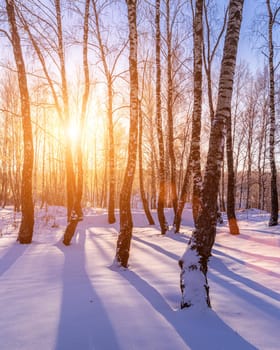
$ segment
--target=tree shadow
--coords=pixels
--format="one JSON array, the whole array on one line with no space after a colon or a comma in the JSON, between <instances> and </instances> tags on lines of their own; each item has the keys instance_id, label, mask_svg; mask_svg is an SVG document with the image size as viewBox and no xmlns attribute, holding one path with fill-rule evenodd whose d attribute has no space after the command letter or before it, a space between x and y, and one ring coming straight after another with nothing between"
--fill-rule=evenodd
<instances>
[{"instance_id":1,"label":"tree shadow","mask_svg":"<svg viewBox=\"0 0 280 350\"><path fill-rule=\"evenodd\" d=\"M29 246L30 248L30 245L22 244L15 242L13 244L6 253L0 260L0 276L2 275L12 267L15 263L24 253Z\"/></svg>"},{"instance_id":2,"label":"tree shadow","mask_svg":"<svg viewBox=\"0 0 280 350\"><path fill-rule=\"evenodd\" d=\"M189 348L193 350L200 350L204 348L235 350L237 349L256 350L254 346L248 342L232 329L211 309L202 311L191 309L178 310L174 311L159 292L137 274L130 270L123 271L118 269L118 273L130 283L151 305L158 313L162 315L165 319L177 333L178 335Z\"/></svg>"},{"instance_id":3,"label":"tree shadow","mask_svg":"<svg viewBox=\"0 0 280 350\"><path fill-rule=\"evenodd\" d=\"M268 275L276 278L280 278L280 274L263 267L254 264L249 262L246 262L242 260L225 253L220 251L216 249L213 249L212 252L218 255L223 256L237 262L238 263L242 265L245 265L258 271L259 272L263 272ZM239 250L235 248L226 247L226 249L237 252L241 254L245 254L256 259L258 259L264 261L269 261L278 262L279 259L276 257L269 257L251 253Z\"/></svg>"},{"instance_id":4,"label":"tree shadow","mask_svg":"<svg viewBox=\"0 0 280 350\"><path fill-rule=\"evenodd\" d=\"M265 235L266 234L264 231L255 229L251 229L242 228L242 232L239 236L240 239L244 239L249 241L253 241L257 243L260 243L264 245L275 247L279 247L280 245L280 239L278 239L278 236L280 234L276 234L275 232L266 232L268 233L267 237L257 237L259 236L254 237L243 232L245 231L249 232L253 232L260 233ZM277 239L274 238L276 238L277 236Z\"/></svg>"},{"instance_id":5,"label":"tree shadow","mask_svg":"<svg viewBox=\"0 0 280 350\"><path fill-rule=\"evenodd\" d=\"M62 274L62 278L63 284L61 300L60 318L58 326L57 337L55 350L99 349L119 349L119 345L113 328L106 311L102 303L93 287L86 270L85 265L86 261L85 256L85 248L86 234L84 229L80 228L73 239L73 244L66 248L60 241L56 246L64 253L64 266Z\"/></svg>"},{"instance_id":6,"label":"tree shadow","mask_svg":"<svg viewBox=\"0 0 280 350\"><path fill-rule=\"evenodd\" d=\"M212 257L211 268L208 273L210 279L226 287L232 292L248 301L250 303L262 309L266 312L277 315L276 317L280 318L280 307L278 311L275 307L265 300L239 287L235 284L230 282L229 280L225 280L222 276L228 277L231 281L236 281L244 285L265 296L271 297L273 299L279 302L280 300L280 294L246 277L241 276L230 270L228 268L220 259L216 257ZM210 271L215 270L219 272L221 276L218 276ZM227 255L222 253L221 253L223 255Z\"/></svg>"},{"instance_id":7,"label":"tree shadow","mask_svg":"<svg viewBox=\"0 0 280 350\"><path fill-rule=\"evenodd\" d=\"M259 292L264 295L269 296L279 302L279 294L264 286L248 278L239 275L229 270L225 264L221 260L216 257L212 257L210 261L208 275L211 280L215 281L220 284L227 285L231 285L230 283L225 281L220 277L211 272L212 269L219 271L222 276L226 276L231 279L239 282ZM231 291L235 291L236 295L241 296L250 303L253 303L254 305L262 307L264 310L271 309L272 312L275 312L275 307L267 302L261 298L250 293L235 285L234 288L230 289ZM155 250L160 253L168 256L177 262L179 260L179 256L171 252L170 252L155 244L150 242L147 242L138 237L134 237L133 239L153 248ZM244 261L230 256L213 248L213 252L232 259L239 263L244 265Z\"/></svg>"},{"instance_id":8,"label":"tree shadow","mask_svg":"<svg viewBox=\"0 0 280 350\"><path fill-rule=\"evenodd\" d=\"M255 253L255 252L253 253L249 251L239 249L232 247L227 246L216 242L215 245L217 247L225 248L229 250L234 251L238 253L245 254L248 256L252 257L259 260L273 261L279 263L280 263L280 257L263 255Z\"/></svg>"},{"instance_id":9,"label":"tree shadow","mask_svg":"<svg viewBox=\"0 0 280 350\"><path fill-rule=\"evenodd\" d=\"M149 242L146 241L138 237L134 237L136 236L132 237L133 240L148 246L152 248L160 253L173 259L177 261L180 259L180 256L165 249L153 243Z\"/></svg>"},{"instance_id":10,"label":"tree shadow","mask_svg":"<svg viewBox=\"0 0 280 350\"><path fill-rule=\"evenodd\" d=\"M167 238L180 242L185 243L187 245L191 237L191 233L184 233L178 232L180 233L174 233L169 231L165 236Z\"/></svg>"},{"instance_id":11,"label":"tree shadow","mask_svg":"<svg viewBox=\"0 0 280 350\"><path fill-rule=\"evenodd\" d=\"M105 262L106 260L109 266L112 263L113 259L113 258L112 254L107 251L104 246L102 246L100 242L101 240L106 244L109 249L114 249L115 245L116 247L116 242L109 241L102 239L102 235L97 235L89 229L90 232L89 237L89 238L98 249L104 260Z\"/></svg>"}]
</instances>

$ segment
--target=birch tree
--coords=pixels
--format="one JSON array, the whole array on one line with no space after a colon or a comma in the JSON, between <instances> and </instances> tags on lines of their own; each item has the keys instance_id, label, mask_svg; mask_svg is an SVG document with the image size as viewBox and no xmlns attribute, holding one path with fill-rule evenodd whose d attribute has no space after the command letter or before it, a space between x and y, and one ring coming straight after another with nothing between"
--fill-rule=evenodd
<instances>
[{"instance_id":1,"label":"birch tree","mask_svg":"<svg viewBox=\"0 0 280 350\"><path fill-rule=\"evenodd\" d=\"M166 0L166 31L167 53L167 107L168 129L168 150L170 162L170 173L171 193L171 197L174 214L176 214L177 210L178 201L176 181L176 161L174 149L174 128L173 105L174 102L173 93L172 64L172 26L170 22L170 1Z\"/></svg>"},{"instance_id":2,"label":"birch tree","mask_svg":"<svg viewBox=\"0 0 280 350\"><path fill-rule=\"evenodd\" d=\"M142 104L144 92L145 82L145 77L147 62L147 58L144 62L143 73L142 78L141 97L139 100L139 112L138 121L139 125L138 136L138 156L139 178L139 185L140 193L144 211L146 215L146 217L150 225L154 225L155 223L149 208L149 204L148 201L144 187L143 161L143 124L144 114L142 110Z\"/></svg>"},{"instance_id":3,"label":"birch tree","mask_svg":"<svg viewBox=\"0 0 280 350\"><path fill-rule=\"evenodd\" d=\"M243 0L231 0L229 6L229 14L219 81L218 98L216 111L211 128L208 154L202 193L202 206L196 222L196 227L193 232L187 248L179 262L181 269L181 287L182 295L181 308L188 307L195 305L199 305L211 307L208 282L207 278L208 262L215 239L216 231L216 206L223 159L226 130L226 123L231 111L231 101L238 43L242 17Z\"/></svg>"},{"instance_id":4,"label":"birch tree","mask_svg":"<svg viewBox=\"0 0 280 350\"><path fill-rule=\"evenodd\" d=\"M77 143L77 178L76 178L73 167L74 167L72 154L69 142L66 146L66 161L69 161L66 163L69 174L67 178L67 194L69 199L70 193L73 199L70 217L68 216L68 224L65 231L63 241L64 245L69 245L77 227L79 221L81 221L83 217L83 213L81 204L83 192L83 183L84 177L83 166L82 139L82 134L84 130L90 89L89 67L88 60L88 45L89 23L89 14L90 0L86 0L85 3L83 21L83 61L84 83L84 88L82 100L81 112L79 122L79 131ZM66 71L62 70L62 89L68 88L64 81L67 78L63 78ZM67 106L68 102L63 99L66 112L68 110ZM70 121L70 115L66 115L66 120ZM68 212L70 211L69 200L68 198ZM71 194L69 186L73 186ZM69 156L72 158L68 160ZM62 62L61 64L63 68Z\"/></svg>"},{"instance_id":5,"label":"birch tree","mask_svg":"<svg viewBox=\"0 0 280 350\"><path fill-rule=\"evenodd\" d=\"M203 8L203 4L204 0L197 0L196 4L194 22L194 70L193 74L194 78L193 84L194 98L194 102L192 122L192 126L191 147L190 151L193 177L193 189L192 208L194 220L196 222L201 204L201 188L202 182L201 169L200 146L201 124L202 95L202 58L203 36L203 26L202 22Z\"/></svg>"},{"instance_id":6,"label":"birch tree","mask_svg":"<svg viewBox=\"0 0 280 350\"><path fill-rule=\"evenodd\" d=\"M160 0L156 0L155 24L156 28L156 36L155 40L156 50L156 115L157 131L158 141L159 163L159 188L157 208L157 212L161 230L161 234L165 234L167 230L167 225L165 216L164 212L164 208L166 189L165 159L164 144L164 140L162 126L161 100L161 41L160 18Z\"/></svg>"},{"instance_id":7,"label":"birch tree","mask_svg":"<svg viewBox=\"0 0 280 350\"><path fill-rule=\"evenodd\" d=\"M94 21L96 36L98 42L99 54L101 59L106 80L107 88L107 100L106 104L107 108L108 136L108 145L109 175L109 187L108 210L108 223L112 224L116 221L115 214L116 181L115 166L115 153L114 134L113 111L113 98L114 92L113 85L116 78L115 70L117 66L117 63L123 51L126 47L127 43L125 43L122 47L118 49L116 54L110 67L109 61L110 62L107 53L111 51L106 46L102 37L101 27L100 20L100 10L98 8L96 0L92 0L93 7Z\"/></svg>"},{"instance_id":8,"label":"birch tree","mask_svg":"<svg viewBox=\"0 0 280 350\"><path fill-rule=\"evenodd\" d=\"M217 32L215 40L212 45L213 27L213 19L210 15L213 10L216 16L215 7L210 12L207 5L204 1L204 22L205 26L203 46L203 59L207 82L208 103L210 114L210 120L214 120L215 111L212 84L213 86L212 77L212 66L226 27L228 10L228 7L224 13L222 25ZM226 208L230 232L232 234L239 234L239 229L235 213L235 179L233 159L232 121L230 114L230 117L227 121L226 146L227 170L227 206ZM223 190L222 192L221 199L224 205L224 201Z\"/></svg>"},{"instance_id":9,"label":"birch tree","mask_svg":"<svg viewBox=\"0 0 280 350\"><path fill-rule=\"evenodd\" d=\"M66 72L66 68L65 51L63 31L62 23L61 2L60 0L55 0L55 15L57 35L57 52L59 63L61 83L61 89L63 105L63 113L65 129L68 130L71 128L71 123L69 107L69 96L67 79ZM71 136L66 133L65 155L66 165L66 177L67 199L67 217L69 223L78 216L82 215L80 204L75 201L76 189L75 173L74 168L73 159L73 155L71 147L72 143ZM67 246L69 244L72 237L68 236L68 231L66 227L64 242ZM72 224L70 230L72 235ZM75 204L78 204L78 206L74 207Z\"/></svg>"},{"instance_id":10,"label":"birch tree","mask_svg":"<svg viewBox=\"0 0 280 350\"><path fill-rule=\"evenodd\" d=\"M232 126L231 113L230 116L227 120L227 125L226 144L227 166L228 173L227 190L227 208L226 206L230 234L237 235L240 233L235 213L235 182L236 184L235 177L234 168L233 153L232 130Z\"/></svg>"},{"instance_id":11,"label":"birch tree","mask_svg":"<svg viewBox=\"0 0 280 350\"><path fill-rule=\"evenodd\" d=\"M269 146L269 156L271 172L271 210L269 222L269 226L274 226L278 224L278 201L277 178L277 173L275 157L275 132L276 128L275 117L275 75L274 52L273 28L277 22L277 17L280 12L280 6L273 10L270 0L266 0L267 9L268 17L268 50L269 72L269 99L270 121Z\"/></svg>"},{"instance_id":12,"label":"birch tree","mask_svg":"<svg viewBox=\"0 0 280 350\"><path fill-rule=\"evenodd\" d=\"M249 87L250 91L249 92L248 100L247 105L248 105L247 109L245 113L247 137L247 169L246 180L247 184L246 195L245 209L248 209L252 207L250 197L251 193L252 181L252 169L253 161L252 163L253 155L253 141L254 131L256 127L255 122L257 112L256 108L257 104L254 98L254 88L252 78Z\"/></svg>"},{"instance_id":13,"label":"birch tree","mask_svg":"<svg viewBox=\"0 0 280 350\"><path fill-rule=\"evenodd\" d=\"M17 23L16 19L15 6L14 0L6 0L6 9L10 30L10 37L17 69L18 82L20 94L21 106L21 112L23 133L24 151L24 157L22 170L21 191L21 206L22 216L21 223L18 235L18 241L23 244L28 244L32 242L34 222L34 207L32 195L33 158L34 158L32 129L29 92L28 88L25 65Z\"/></svg>"},{"instance_id":14,"label":"birch tree","mask_svg":"<svg viewBox=\"0 0 280 350\"><path fill-rule=\"evenodd\" d=\"M84 14L83 19L83 48L82 46L83 54L83 62L84 84L84 88L79 122L80 122L77 144L77 188L75 200L76 202L74 206L79 208L79 212L80 218L82 215L81 205L83 193L84 174L83 165L82 138L83 133L85 128L85 123L88 103L90 90L89 64L88 59L88 51L89 29L89 16L90 0L85 0Z\"/></svg>"},{"instance_id":15,"label":"birch tree","mask_svg":"<svg viewBox=\"0 0 280 350\"><path fill-rule=\"evenodd\" d=\"M203 26L202 22L203 10L203 4L204 0L196 0L193 27L193 40L194 44L193 53L193 85L194 103L192 117L192 128L190 152L181 192L177 210L174 221L175 232L179 232L182 214L187 196L187 192L190 182L190 177L193 173L193 196L192 201L194 222L196 222L197 217L200 206L201 188L201 184L202 180L201 176L200 159L200 145L201 123L202 93L202 56L203 34Z\"/></svg>"},{"instance_id":16,"label":"birch tree","mask_svg":"<svg viewBox=\"0 0 280 350\"><path fill-rule=\"evenodd\" d=\"M269 115L268 111L269 107L268 84L268 78L266 70L261 74L259 74L257 78L258 94L258 100L257 102L260 114L258 124L258 136L257 134L258 150L257 164L258 174L258 199L257 208L263 210L264 210L265 188L265 169L267 146L267 142L269 119Z\"/></svg>"},{"instance_id":17,"label":"birch tree","mask_svg":"<svg viewBox=\"0 0 280 350\"><path fill-rule=\"evenodd\" d=\"M117 242L115 262L119 265L126 268L128 265L133 226L133 221L132 216L130 199L131 201L132 186L135 172L137 151L138 125L138 114L139 110L138 91L137 51L138 43L137 24L136 20L137 16L137 0L126 0L128 14L129 34L129 63L130 85L130 125L129 132L128 155L126 168L120 195L120 231Z\"/></svg>"}]
</instances>

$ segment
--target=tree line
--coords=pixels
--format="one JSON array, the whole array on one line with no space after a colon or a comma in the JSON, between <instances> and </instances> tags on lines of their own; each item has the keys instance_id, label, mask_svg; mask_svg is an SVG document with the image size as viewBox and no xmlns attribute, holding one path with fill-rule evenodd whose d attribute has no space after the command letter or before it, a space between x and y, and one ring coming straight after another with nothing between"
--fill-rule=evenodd
<instances>
[{"instance_id":1,"label":"tree line","mask_svg":"<svg viewBox=\"0 0 280 350\"><path fill-rule=\"evenodd\" d=\"M207 279L208 262L215 239L217 218L220 211L226 211L231 235L240 234L235 214L236 209L255 207L271 211L269 225L278 225L277 145L278 88L277 83L277 36L280 6L269 0L260 3L260 13L253 27L264 63L257 69L252 69L246 60L236 59L242 20L243 0L231 0L223 4L214 0L176 1L163 0L143 1L82 0L78 1L57 0L39 1L6 0L1 3L1 25L0 29L3 52L1 56L1 110L2 136L1 140L0 197L2 207L12 203L15 210L23 212L18 237L19 243L31 243L34 224L34 206L67 205L67 222L63 242L69 245L79 222L83 219L83 209L86 205L107 208L109 225L116 221L116 209L120 214L120 229L116 249L115 263L127 268L133 229L132 205L140 200L149 224L155 224L150 210L156 210L162 235L172 226L179 233L182 214L186 202L191 201L195 227L188 248L180 261L181 273L182 307L187 307L196 303L198 297L188 285L192 275L196 276L197 290L203 290L201 298L210 307L209 289ZM164 211L166 207L173 208L174 219L172 223L167 222Z\"/></svg>"}]
</instances>

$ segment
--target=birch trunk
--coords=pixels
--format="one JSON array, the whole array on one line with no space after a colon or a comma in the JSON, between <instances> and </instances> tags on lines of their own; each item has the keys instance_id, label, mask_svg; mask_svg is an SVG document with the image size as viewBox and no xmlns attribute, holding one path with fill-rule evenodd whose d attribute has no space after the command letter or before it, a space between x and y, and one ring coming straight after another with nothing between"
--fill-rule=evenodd
<instances>
[{"instance_id":1,"label":"birch trunk","mask_svg":"<svg viewBox=\"0 0 280 350\"><path fill-rule=\"evenodd\" d=\"M60 66L61 85L63 105L63 115L65 123L65 130L67 130L70 126L69 103L66 73L65 58L63 38L62 24L61 9L61 5L60 0L55 0L56 20L57 28L58 50L58 54ZM73 162L73 156L72 152L71 147L72 142L70 136L66 133L65 155L66 169L66 178L67 200L67 218L69 223L76 214L74 212L74 204L76 189L75 176Z\"/></svg>"},{"instance_id":2,"label":"birch trunk","mask_svg":"<svg viewBox=\"0 0 280 350\"><path fill-rule=\"evenodd\" d=\"M247 181L246 196L246 201L245 208L247 209L251 208L251 187L252 179L251 181L252 173L252 152L253 132L253 126L254 110L250 107L248 115L248 131L247 150L248 156L246 180Z\"/></svg>"},{"instance_id":3,"label":"birch trunk","mask_svg":"<svg viewBox=\"0 0 280 350\"><path fill-rule=\"evenodd\" d=\"M157 208L157 212L161 230L161 234L165 234L168 229L164 212L164 207L166 191L166 185L165 164L164 145L164 141L162 127L161 101L161 41L160 18L160 0L156 0L156 12L155 16L156 34L156 111L157 133L158 138L159 160L159 190Z\"/></svg>"},{"instance_id":4,"label":"birch trunk","mask_svg":"<svg viewBox=\"0 0 280 350\"><path fill-rule=\"evenodd\" d=\"M227 188L227 213L229 229L231 234L236 235L240 233L235 213L235 177L233 159L233 151L232 136L231 117L231 113L227 121L226 142L227 164L228 175Z\"/></svg>"},{"instance_id":5,"label":"birch trunk","mask_svg":"<svg viewBox=\"0 0 280 350\"><path fill-rule=\"evenodd\" d=\"M89 22L89 12L90 0L86 0L85 3L84 17L83 48L83 60L84 82L84 90L83 94L81 111L80 120L79 136L77 142L77 188L74 207L78 208L78 220L81 220L83 218L82 205L83 188L84 180L83 159L82 146L82 136L84 131L87 108L89 96L90 86L89 70L88 57L88 44Z\"/></svg>"},{"instance_id":6,"label":"birch trunk","mask_svg":"<svg viewBox=\"0 0 280 350\"><path fill-rule=\"evenodd\" d=\"M113 82L112 75L110 71L107 63L105 51L100 29L99 18L98 12L95 0L92 0L93 7L95 20L96 29L97 37L100 53L101 58L107 82L107 113L108 125L109 153L108 157L109 163L109 187L108 210L108 223L112 224L116 222L115 213L116 182L115 177L115 153L114 138L113 115Z\"/></svg>"},{"instance_id":7,"label":"birch trunk","mask_svg":"<svg viewBox=\"0 0 280 350\"><path fill-rule=\"evenodd\" d=\"M201 203L201 185L202 181L200 163L200 145L201 123L202 86L202 60L203 38L203 27L202 23L203 9L203 4L204 0L198 0L196 3L195 13L193 27L194 32L193 37L194 44L193 53L194 68L193 77L194 104L192 118L192 130L190 152L188 163L180 196L174 222L175 232L179 232L180 228L182 214L187 196L187 192L190 182L189 176L193 175L193 188L192 207L194 222L196 221Z\"/></svg>"},{"instance_id":8,"label":"birch trunk","mask_svg":"<svg viewBox=\"0 0 280 350\"><path fill-rule=\"evenodd\" d=\"M168 0L166 2L166 12L167 42L167 105L168 127L168 141L170 164L170 174L171 196L172 204L175 216L177 211L178 201L176 181L176 160L174 150L174 137L173 114L173 92L172 69L172 34L170 24L170 1Z\"/></svg>"},{"instance_id":9,"label":"birch trunk","mask_svg":"<svg viewBox=\"0 0 280 350\"><path fill-rule=\"evenodd\" d=\"M226 127L226 123L230 115L233 82L234 76L239 35L241 23L243 4L243 0L231 0L229 6L229 15L226 34L220 75L218 95L217 108L211 129L208 154L202 194L202 206L196 224L196 229L194 230L187 249L179 262L181 269L181 286L182 296L181 307L197 306L202 307L206 306L211 307L210 301L208 279L207 281L208 261L211 255L212 247L215 241L216 231L217 198L221 173Z\"/></svg>"},{"instance_id":10,"label":"birch trunk","mask_svg":"<svg viewBox=\"0 0 280 350\"><path fill-rule=\"evenodd\" d=\"M180 231L180 227L182 218L182 215L186 200L187 199L188 189L190 185L191 175L191 157L189 154L188 164L187 162L187 167L184 178L180 196L176 213L174 220L174 224L173 224L175 231L176 234Z\"/></svg>"},{"instance_id":11,"label":"birch trunk","mask_svg":"<svg viewBox=\"0 0 280 350\"><path fill-rule=\"evenodd\" d=\"M266 0L268 14L269 18L268 27L268 34L269 56L269 97L270 119L269 147L269 156L271 172L271 212L269 222L269 226L273 226L278 225L278 201L277 178L277 172L275 158L275 131L276 127L275 120L275 80L274 76L275 71L274 64L274 55L273 32L273 26L275 23L275 17L273 13L271 8L271 4L270 0Z\"/></svg>"},{"instance_id":12,"label":"birch trunk","mask_svg":"<svg viewBox=\"0 0 280 350\"><path fill-rule=\"evenodd\" d=\"M72 141L70 137L66 134L66 143L65 147L66 157L66 172L67 194L67 214L68 224L65 231L63 241L64 245L69 245L73 237L79 221L83 219L83 215L81 203L83 188L83 164L81 144L81 134L83 130L86 111L89 93L89 73L87 53L88 53L88 33L89 5L89 1L86 0L85 4L84 21L83 48L83 63L85 82L85 89L83 95L82 107L80 121L80 126L79 130L80 134L77 143L77 159L78 163L77 172L77 184L76 182L76 178L73 159L72 148L71 150ZM56 0L55 3L58 34L58 54L60 62L63 106L64 108L64 115L66 131L70 124L70 122L68 88L67 84L64 51L62 25L60 2L60 0Z\"/></svg>"},{"instance_id":13,"label":"birch trunk","mask_svg":"<svg viewBox=\"0 0 280 350\"><path fill-rule=\"evenodd\" d=\"M145 214L149 223L149 225L153 225L155 224L149 208L149 204L146 195L144 187L143 165L143 154L142 147L143 127L143 116L141 108L141 104L139 101L139 137L138 154L139 174L139 184L142 203Z\"/></svg>"},{"instance_id":14,"label":"birch trunk","mask_svg":"<svg viewBox=\"0 0 280 350\"><path fill-rule=\"evenodd\" d=\"M130 48L129 61L130 83L130 126L129 133L128 156L126 169L120 195L120 231L117 242L116 255L116 263L123 267L128 267L128 262L132 235L133 223L131 211L131 194L136 165L138 129L138 83L137 60L137 36L136 13L136 8L137 0L126 0L127 5L129 28L129 44Z\"/></svg>"},{"instance_id":15,"label":"birch trunk","mask_svg":"<svg viewBox=\"0 0 280 350\"><path fill-rule=\"evenodd\" d=\"M80 201L82 193L78 193L78 185L82 186L83 180L82 161L81 156L82 158L81 150L78 150L78 162L79 160L78 169L79 174L78 179L79 183L76 184L76 178L73 159L71 136L66 133L65 155L66 171L67 206L67 216L68 224L64 233L63 242L65 245L69 245L74 234L79 221L83 216L81 205L81 201ZM62 25L61 4L60 0L55 0L56 20L57 25L58 47L58 54L60 65L61 84L63 105L63 115L65 123L65 128L67 131L70 126L69 99L68 92L68 88L66 74L65 55L64 51L63 34ZM85 103L85 99L87 92L86 89L83 98L83 103ZM85 64L85 55L83 58ZM90 4L86 4L86 8ZM85 65L83 69L87 69ZM85 16L86 22L88 20ZM79 142L81 142L80 138Z\"/></svg>"},{"instance_id":16,"label":"birch trunk","mask_svg":"<svg viewBox=\"0 0 280 350\"><path fill-rule=\"evenodd\" d=\"M30 101L26 75L24 58L23 57L20 39L17 26L15 12L15 5L13 0L6 0L6 8L10 29L13 49L14 57L16 64L21 103L22 125L23 130L24 152L24 156L22 172L21 191L21 204L22 216L21 223L18 235L18 241L23 244L28 244L32 242L34 222L34 208L32 196L33 159L34 155L31 119L30 114Z\"/></svg>"},{"instance_id":17,"label":"birch trunk","mask_svg":"<svg viewBox=\"0 0 280 350\"><path fill-rule=\"evenodd\" d=\"M193 83L194 93L194 103L192 121L192 129L191 150L190 148L192 162L193 182L193 191L192 206L194 222L196 222L201 204L201 190L202 180L201 171L200 146L201 124L202 93L202 61L203 39L203 26L202 22L203 10L203 4L204 0L197 0L196 5L194 23L193 27L194 31L194 47L193 51L194 59L194 79Z\"/></svg>"}]
</instances>

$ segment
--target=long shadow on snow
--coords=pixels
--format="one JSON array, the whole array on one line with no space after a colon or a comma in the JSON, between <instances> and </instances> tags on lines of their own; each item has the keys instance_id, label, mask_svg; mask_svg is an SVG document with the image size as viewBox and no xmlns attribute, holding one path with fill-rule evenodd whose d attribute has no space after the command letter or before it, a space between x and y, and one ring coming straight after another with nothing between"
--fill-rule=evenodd
<instances>
[{"instance_id":1,"label":"long shadow on snow","mask_svg":"<svg viewBox=\"0 0 280 350\"><path fill-rule=\"evenodd\" d=\"M134 272L130 270L126 271L120 271L119 272L129 283L135 287L152 306L156 311L162 315L169 324L173 327L184 342L193 350L200 350L204 348L206 343L208 348L234 350L239 349L256 350L256 348L239 335L220 319L218 315L210 309L200 313L192 309L188 309L173 311L169 305L158 291Z\"/></svg>"},{"instance_id":2,"label":"long shadow on snow","mask_svg":"<svg viewBox=\"0 0 280 350\"><path fill-rule=\"evenodd\" d=\"M232 280L236 280L241 283L263 294L273 298L279 301L279 294L258 283L253 281L249 279L238 275L228 269L219 259L212 257L211 259L215 261L215 267L214 264L210 264L210 268L208 272L208 275L210 279L215 281L219 280L224 285L232 286L231 284L220 277L211 272L211 269L219 271L221 275L226 276ZM233 288L228 288L232 291L235 290L236 294L243 297L251 303L263 307L264 311L268 309L272 310L272 312L275 312L274 306L268 303L264 300L236 286ZM150 247L162 254L166 255L175 260L178 261L180 257L177 255L164 249L153 243L147 242L137 237L133 237L133 239ZM233 259L235 259L240 263L245 263L238 259L230 257ZM218 250L213 249L213 253L221 253L217 251ZM220 254L226 256L226 254L222 253Z\"/></svg>"},{"instance_id":3,"label":"long shadow on snow","mask_svg":"<svg viewBox=\"0 0 280 350\"><path fill-rule=\"evenodd\" d=\"M180 256L167 250L153 243L149 242L146 241L138 237L134 237L136 236L132 237L133 240L139 242L152 248L160 253L169 257L177 261L180 259Z\"/></svg>"},{"instance_id":4,"label":"long shadow on snow","mask_svg":"<svg viewBox=\"0 0 280 350\"><path fill-rule=\"evenodd\" d=\"M225 248L225 249L233 251L241 254L245 254L256 259L276 262L279 263L280 263L280 257L272 256L265 256L260 254L252 253L248 251L239 249L232 247L227 246L216 242L215 245L217 247ZM280 275L277 276L280 277Z\"/></svg>"},{"instance_id":5,"label":"long shadow on snow","mask_svg":"<svg viewBox=\"0 0 280 350\"><path fill-rule=\"evenodd\" d=\"M106 234L101 235L97 234L98 235L95 234L94 229L90 228L89 230L89 234L88 236L91 241L98 247L99 251L102 252L103 256L104 259L108 259L108 264L111 264L114 258L114 255L110 254L100 243L100 241L101 241L106 244L109 249L111 248L115 254L115 252L116 242L106 240L105 238L104 240L104 235L106 238Z\"/></svg>"},{"instance_id":6,"label":"long shadow on snow","mask_svg":"<svg viewBox=\"0 0 280 350\"><path fill-rule=\"evenodd\" d=\"M239 275L228 269L228 267L219 259L215 257L212 257L212 261L215 266L211 266L211 269L218 271L220 274L219 276L215 274L210 271L208 273L210 279L221 285L222 285L238 296L243 298L258 308L262 308L263 311L272 314L278 318L280 318L280 307L278 308L271 304L265 300L245 290L244 290L228 280L224 280L223 276L227 277L231 280L239 282L260 293L269 296L279 302L279 294L249 279Z\"/></svg>"},{"instance_id":7,"label":"long shadow on snow","mask_svg":"<svg viewBox=\"0 0 280 350\"><path fill-rule=\"evenodd\" d=\"M114 228L117 232L118 230L118 220L113 224L110 224L108 227L108 214L105 212L100 214L94 215L85 215L82 223L83 225L89 227L89 226L100 227L106 227ZM116 213L116 218L118 219L118 213Z\"/></svg>"},{"instance_id":8,"label":"long shadow on snow","mask_svg":"<svg viewBox=\"0 0 280 350\"><path fill-rule=\"evenodd\" d=\"M254 237L245 233L241 233L239 236L239 238L251 241L265 245L275 247L279 247L280 245L280 241L278 234L274 232L270 232L267 234L267 238L263 237L257 237L259 236ZM255 232L265 234L262 230L250 229L246 229L242 228L242 232L246 231L251 232ZM274 240L272 242L271 239L272 237L273 239ZM278 238L276 239L273 238Z\"/></svg>"},{"instance_id":9,"label":"long shadow on snow","mask_svg":"<svg viewBox=\"0 0 280 350\"><path fill-rule=\"evenodd\" d=\"M84 229L77 229L76 237L77 241L69 247L63 246L61 242L57 244L58 248L63 252L65 257L63 275L63 290L61 300L61 306L56 345L55 350L75 350L80 349L84 350L91 349L120 349L115 334L106 312L97 294L93 288L85 268L85 245L86 235Z\"/></svg>"},{"instance_id":10,"label":"long shadow on snow","mask_svg":"<svg viewBox=\"0 0 280 350\"><path fill-rule=\"evenodd\" d=\"M10 269L10 268L24 253L29 246L30 248L30 245L22 244L15 242L13 244L6 253L0 260L0 276Z\"/></svg>"},{"instance_id":11,"label":"long shadow on snow","mask_svg":"<svg viewBox=\"0 0 280 350\"><path fill-rule=\"evenodd\" d=\"M223 256L232 260L235 261L240 264L256 270L259 272L263 272L268 275L276 278L280 278L280 274L279 274L268 269L254 264L249 262L245 262L245 261L232 256L216 249L213 249L213 252L218 255ZM275 261L273 257L267 257L250 253L246 254L248 253L241 251L237 249L233 249L229 248L226 247L226 249L235 251L248 255L252 257L256 257L257 258L258 256L264 260L262 261Z\"/></svg>"},{"instance_id":12,"label":"long shadow on snow","mask_svg":"<svg viewBox=\"0 0 280 350\"><path fill-rule=\"evenodd\" d=\"M191 237L191 234L189 233L179 233L167 232L165 236L167 238L180 242L187 244L188 244L189 241Z\"/></svg>"}]
</instances>

